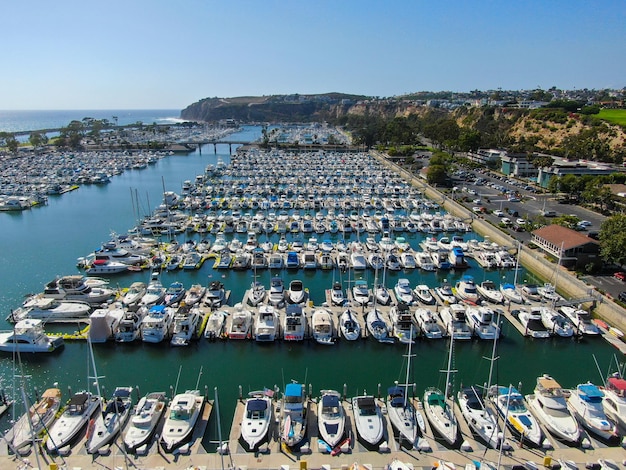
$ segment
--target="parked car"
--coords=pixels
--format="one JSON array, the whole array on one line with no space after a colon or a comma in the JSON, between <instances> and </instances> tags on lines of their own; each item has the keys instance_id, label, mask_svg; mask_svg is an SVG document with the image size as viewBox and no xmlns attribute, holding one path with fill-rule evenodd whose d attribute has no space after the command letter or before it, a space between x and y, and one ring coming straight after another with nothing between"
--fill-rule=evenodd
<instances>
[{"instance_id":1,"label":"parked car","mask_svg":"<svg viewBox=\"0 0 626 470\"><path fill-rule=\"evenodd\" d=\"M624 281L626 281L626 272L622 271L619 271L614 273L614 277L619 280Z\"/></svg>"},{"instance_id":2,"label":"parked car","mask_svg":"<svg viewBox=\"0 0 626 470\"><path fill-rule=\"evenodd\" d=\"M621 292L618 296L618 299L623 302L626 302L626 291L625 292Z\"/></svg>"},{"instance_id":3,"label":"parked car","mask_svg":"<svg viewBox=\"0 0 626 470\"><path fill-rule=\"evenodd\" d=\"M502 217L504 216L504 212L501 210L498 209L493 211L493 215L494 215L498 217Z\"/></svg>"}]
</instances>

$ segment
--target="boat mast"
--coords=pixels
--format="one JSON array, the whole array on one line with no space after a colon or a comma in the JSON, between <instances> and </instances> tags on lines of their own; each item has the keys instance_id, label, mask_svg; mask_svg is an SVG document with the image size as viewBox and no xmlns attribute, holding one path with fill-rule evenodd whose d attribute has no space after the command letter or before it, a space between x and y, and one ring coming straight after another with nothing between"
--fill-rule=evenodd
<instances>
[{"instance_id":1,"label":"boat mast","mask_svg":"<svg viewBox=\"0 0 626 470\"><path fill-rule=\"evenodd\" d=\"M519 265L519 261L521 250L521 242L518 242L518 250L516 258L515 272L514 277L514 282L513 284L516 289L517 284L517 280Z\"/></svg>"},{"instance_id":2,"label":"boat mast","mask_svg":"<svg viewBox=\"0 0 626 470\"><path fill-rule=\"evenodd\" d=\"M455 370L451 370L451 365L453 350L454 334L454 330L452 330L450 340L450 344L448 360L448 366L446 371L446 382L445 386L444 399L447 400L448 398L448 394L450 385L449 381L451 372L458 372Z\"/></svg>"},{"instance_id":3,"label":"boat mast","mask_svg":"<svg viewBox=\"0 0 626 470\"><path fill-rule=\"evenodd\" d=\"M410 335L408 344L407 363L406 377L404 386L405 386L404 401L403 408L407 408L408 396L407 390L409 386L409 379L411 359L411 347L413 342L412 337L413 329L413 325L411 322L410 329Z\"/></svg>"}]
</instances>

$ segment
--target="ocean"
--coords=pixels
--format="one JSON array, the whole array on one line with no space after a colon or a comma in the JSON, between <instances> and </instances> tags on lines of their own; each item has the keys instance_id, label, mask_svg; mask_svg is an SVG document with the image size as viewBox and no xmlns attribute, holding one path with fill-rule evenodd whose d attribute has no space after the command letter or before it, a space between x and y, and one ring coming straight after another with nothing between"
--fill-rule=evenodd
<instances>
[{"instance_id":1,"label":"ocean","mask_svg":"<svg viewBox=\"0 0 626 470\"><path fill-rule=\"evenodd\" d=\"M140 122L144 124L163 124L183 122L180 118L180 110L167 110L155 109L153 110L0 110L0 132L23 132L46 129L55 129L67 126L73 120L81 121L87 117L101 120L106 119L114 124L125 125Z\"/></svg>"},{"instance_id":2,"label":"ocean","mask_svg":"<svg viewBox=\"0 0 626 470\"><path fill-rule=\"evenodd\" d=\"M201 340L187 347L173 349L167 344L94 344L95 361L101 384L109 394L116 386L129 385L138 387L142 394L152 391L195 388L196 383L210 391L218 386L222 433L227 436L240 385L244 392L277 386L280 390L292 379L309 384L315 395L322 389L347 390L349 397L363 392L376 393L379 388L384 392L395 380L404 381L404 346L377 343L371 340L351 342L339 341L335 346L325 347L312 342L260 344L251 341L211 343ZM2 329L11 328L4 318L23 301L25 295L42 291L45 284L56 276L77 273L76 259L91 252L109 239L111 232L124 233L137 223L133 202L135 194L153 208L161 202L163 189L179 192L183 182L203 173L207 165L230 161L228 145L218 145L215 151L212 145L187 155L171 155L144 169L126 171L104 186L85 186L64 195L51 197L48 205L17 213L0 213L0 297ZM615 351L601 339L567 340L525 340L506 320L503 325L503 338L499 341L494 376L499 384L521 384L525 393L532 391L537 376L548 372L568 388L589 380L600 382L595 360L606 373ZM74 391L88 387L87 370L88 345L83 341L67 342L64 351L49 355L23 355L19 367L10 355L0 356L0 386L12 396L15 376L24 377L28 394L58 383L65 392L70 386ZM447 367L449 341L419 341L415 344L412 377L419 395L429 386L445 387L443 370ZM492 343L474 340L455 343L453 390L458 390L461 384L484 383L488 378ZM164 273L161 280L165 286L178 279L188 287L194 283L206 284L218 278L232 291L231 305L240 301L253 279L253 272L215 271L210 260L200 270ZM311 298L317 306L324 301L324 290L331 287L333 280L348 281L334 273L318 271L281 272L286 285L293 278L301 279L311 293ZM423 283L434 286L446 279L453 284L462 273L424 274L416 270L411 273L389 273L385 282L391 289L399 277L408 277L412 285ZM485 271L473 264L467 272L479 282L489 278L497 283L514 280L514 270ZM149 281L149 271L112 278L112 286L127 287L134 281ZM259 127L248 126L228 138L234 141L251 141L262 135ZM214 414L205 441L216 439L217 426ZM408 242L415 248L424 235L406 234ZM272 272L259 273L258 279L268 286ZM531 275L521 270L518 282L532 282ZM10 413L0 421L0 429L9 428ZM371 284L374 276L371 272L366 278ZM187 234L178 238L183 243Z\"/></svg>"}]
</instances>

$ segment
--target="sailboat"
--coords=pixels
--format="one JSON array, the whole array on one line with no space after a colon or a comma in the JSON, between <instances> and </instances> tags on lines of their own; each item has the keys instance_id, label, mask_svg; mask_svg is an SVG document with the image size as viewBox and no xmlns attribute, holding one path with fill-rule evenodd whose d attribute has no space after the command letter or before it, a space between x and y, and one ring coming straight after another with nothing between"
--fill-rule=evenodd
<instances>
[{"instance_id":1,"label":"sailboat","mask_svg":"<svg viewBox=\"0 0 626 470\"><path fill-rule=\"evenodd\" d=\"M93 427L90 432L87 444L87 452L91 454L98 452L103 447L111 443L126 424L129 418L132 407L132 387L117 387L106 406L93 422Z\"/></svg>"},{"instance_id":2,"label":"sailboat","mask_svg":"<svg viewBox=\"0 0 626 470\"><path fill-rule=\"evenodd\" d=\"M396 384L388 389L387 406L387 413L395 432L399 435L400 441L407 440L411 447L415 446L419 431L425 429L424 419L420 412L415 409L408 397L408 387L413 384L409 384L409 376L411 369L411 351L412 341L408 341L408 346L406 374L406 379L404 384ZM411 327L410 335L412 336L413 332Z\"/></svg>"},{"instance_id":3,"label":"sailboat","mask_svg":"<svg viewBox=\"0 0 626 470\"><path fill-rule=\"evenodd\" d=\"M330 448L333 448L339 444L344 435L346 418L340 395L337 391L331 390L321 390L322 395L318 402L318 425L319 435Z\"/></svg>"},{"instance_id":4,"label":"sailboat","mask_svg":"<svg viewBox=\"0 0 626 470\"><path fill-rule=\"evenodd\" d=\"M428 419L437 433L443 437L448 444L454 445L458 437L458 424L453 410L454 402L448 398L450 373L454 371L450 370L452 358L454 335L452 331L450 342L448 365L446 372L446 381L445 390L443 393L438 388L432 387L425 390L424 397L424 409Z\"/></svg>"},{"instance_id":5,"label":"sailboat","mask_svg":"<svg viewBox=\"0 0 626 470\"><path fill-rule=\"evenodd\" d=\"M95 380L97 391L97 395L92 394L89 390L76 393L72 396L64 412L52 425L48 433L48 438L46 442L46 448L49 453L56 452L70 444L80 433L84 429L92 415L100 408L102 402L99 385L99 378L96 372L91 341L88 340L89 350L89 354L94 372L94 376L88 376L88 385L91 380Z\"/></svg>"},{"instance_id":6,"label":"sailboat","mask_svg":"<svg viewBox=\"0 0 626 470\"><path fill-rule=\"evenodd\" d=\"M31 443L34 437L38 436L50 426L60 408L61 402L61 390L55 387L45 390L40 399L29 408L27 412L20 417L6 435L12 449L16 451Z\"/></svg>"}]
</instances>

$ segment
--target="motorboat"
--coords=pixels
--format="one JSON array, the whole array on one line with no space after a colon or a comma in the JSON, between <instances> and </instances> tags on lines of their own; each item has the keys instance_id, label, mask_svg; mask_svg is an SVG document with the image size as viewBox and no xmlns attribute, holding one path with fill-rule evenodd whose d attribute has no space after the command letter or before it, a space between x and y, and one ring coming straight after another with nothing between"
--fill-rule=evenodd
<instances>
[{"instance_id":1,"label":"motorboat","mask_svg":"<svg viewBox=\"0 0 626 470\"><path fill-rule=\"evenodd\" d=\"M504 296L496 287L494 282L490 280L486 280L476 286L477 291L482 298L488 302L496 304L502 304L504 301Z\"/></svg>"},{"instance_id":2,"label":"motorboat","mask_svg":"<svg viewBox=\"0 0 626 470\"><path fill-rule=\"evenodd\" d=\"M0 351L4 352L19 353L47 353L56 351L64 346L64 341L62 337L58 336L47 336L43 328L44 322L39 319L25 319L17 322L14 326L12 330L0 331Z\"/></svg>"},{"instance_id":3,"label":"motorboat","mask_svg":"<svg viewBox=\"0 0 626 470\"><path fill-rule=\"evenodd\" d=\"M436 269L441 270L448 270L451 268L451 264L449 260L449 251L442 249L437 250L428 252L431 258L433 264Z\"/></svg>"},{"instance_id":4,"label":"motorboat","mask_svg":"<svg viewBox=\"0 0 626 470\"><path fill-rule=\"evenodd\" d=\"M318 401L317 407L318 427L320 438L332 449L340 443L344 435L346 418L345 412L339 392L332 390L321 390L322 395Z\"/></svg>"},{"instance_id":5,"label":"motorboat","mask_svg":"<svg viewBox=\"0 0 626 470\"><path fill-rule=\"evenodd\" d=\"M367 281L363 280L364 279L360 279L355 281L352 289L352 297L355 302L360 305L368 305L370 298L370 291L367 284Z\"/></svg>"},{"instance_id":6,"label":"motorboat","mask_svg":"<svg viewBox=\"0 0 626 470\"><path fill-rule=\"evenodd\" d=\"M478 303L479 299L479 295L476 286L472 277L468 275L464 275L461 280L456 283L456 296L463 300L467 302L474 303Z\"/></svg>"},{"instance_id":7,"label":"motorboat","mask_svg":"<svg viewBox=\"0 0 626 470\"><path fill-rule=\"evenodd\" d=\"M204 303L208 306L213 309L221 308L226 302L226 293L225 288L222 282L218 280L215 280L210 283L206 293L204 297Z\"/></svg>"},{"instance_id":8,"label":"motorboat","mask_svg":"<svg viewBox=\"0 0 626 470\"><path fill-rule=\"evenodd\" d=\"M381 305L387 305L390 303L391 299L389 291L384 284L380 283L376 283L374 287L374 291L373 293L375 298L376 304Z\"/></svg>"},{"instance_id":9,"label":"motorboat","mask_svg":"<svg viewBox=\"0 0 626 470\"><path fill-rule=\"evenodd\" d=\"M607 380L604 388L604 397L602 403L604 411L609 418L618 425L618 429L623 431L626 430L626 380L621 377L618 372L607 378Z\"/></svg>"},{"instance_id":10,"label":"motorboat","mask_svg":"<svg viewBox=\"0 0 626 470\"><path fill-rule=\"evenodd\" d=\"M288 251L285 263L285 268L288 269L297 269L301 267L301 264L300 259L298 255L298 252L294 251Z\"/></svg>"},{"instance_id":11,"label":"motorboat","mask_svg":"<svg viewBox=\"0 0 626 470\"><path fill-rule=\"evenodd\" d=\"M413 316L409 308L409 305L403 302L401 302L396 305L392 306L389 313L392 326L391 331L392 336L397 339L402 343L408 343L414 341L418 334L418 329L413 319Z\"/></svg>"},{"instance_id":12,"label":"motorboat","mask_svg":"<svg viewBox=\"0 0 626 470\"><path fill-rule=\"evenodd\" d=\"M357 270L362 270L366 269L368 265L367 260L363 252L354 249L350 255L350 260L352 269L356 271Z\"/></svg>"},{"instance_id":13,"label":"motorboat","mask_svg":"<svg viewBox=\"0 0 626 470\"><path fill-rule=\"evenodd\" d=\"M247 303L254 307L258 305L265 300L266 296L266 291L265 287L261 282L257 281L253 281L250 288L247 293Z\"/></svg>"},{"instance_id":14,"label":"motorboat","mask_svg":"<svg viewBox=\"0 0 626 470\"><path fill-rule=\"evenodd\" d=\"M339 252L336 256L336 264L339 270L343 272L345 272L350 266L350 259L347 253Z\"/></svg>"},{"instance_id":15,"label":"motorboat","mask_svg":"<svg viewBox=\"0 0 626 470\"><path fill-rule=\"evenodd\" d=\"M530 410L548 430L551 433L558 438L576 445L580 438L580 431L576 420L567 408L567 397L570 392L565 392L561 386L555 379L545 373L543 376L537 378L534 393L526 396L526 401Z\"/></svg>"},{"instance_id":16,"label":"motorboat","mask_svg":"<svg viewBox=\"0 0 626 470\"><path fill-rule=\"evenodd\" d=\"M565 316L553 309L547 306L538 307L540 313L542 322L546 329L553 335L563 337L572 337L574 334L574 329L572 324Z\"/></svg>"},{"instance_id":17,"label":"motorboat","mask_svg":"<svg viewBox=\"0 0 626 470\"><path fill-rule=\"evenodd\" d=\"M258 317L254 326L254 337L257 342L272 342L277 338L279 331L279 317L277 312L272 305L262 304L258 310Z\"/></svg>"},{"instance_id":18,"label":"motorboat","mask_svg":"<svg viewBox=\"0 0 626 470\"><path fill-rule=\"evenodd\" d=\"M148 442L152 436L156 429L161 417L166 409L167 401L164 392L151 392L140 399L130 419L130 423L126 430L123 438L126 449L130 451L134 451Z\"/></svg>"},{"instance_id":19,"label":"motorboat","mask_svg":"<svg viewBox=\"0 0 626 470\"><path fill-rule=\"evenodd\" d=\"M307 250L301 253L301 266L306 270L317 269L318 265L318 261L315 252Z\"/></svg>"},{"instance_id":20,"label":"motorboat","mask_svg":"<svg viewBox=\"0 0 626 470\"><path fill-rule=\"evenodd\" d=\"M452 304L457 302L457 298L453 291L452 286L448 282L444 280L441 284L434 289L436 295L437 295L444 305L447 304Z\"/></svg>"},{"instance_id":21,"label":"motorboat","mask_svg":"<svg viewBox=\"0 0 626 470\"><path fill-rule=\"evenodd\" d=\"M546 338L550 337L550 333L543 323L540 308L534 307L530 309L521 309L510 312L514 315L517 314L517 317L525 331L524 336L529 336L535 338Z\"/></svg>"},{"instance_id":22,"label":"motorboat","mask_svg":"<svg viewBox=\"0 0 626 470\"><path fill-rule=\"evenodd\" d=\"M204 298L207 291L206 287L199 284L193 284L187 291L185 295L183 300L186 306L193 306L200 303Z\"/></svg>"},{"instance_id":23,"label":"motorboat","mask_svg":"<svg viewBox=\"0 0 626 470\"><path fill-rule=\"evenodd\" d=\"M220 310L216 310L210 313L206 324L204 332L204 336L206 339L213 340L223 337L225 331L226 323L226 319L229 315L224 311Z\"/></svg>"},{"instance_id":24,"label":"motorboat","mask_svg":"<svg viewBox=\"0 0 626 470\"><path fill-rule=\"evenodd\" d=\"M181 445L184 441L190 438L195 425L201 413L204 403L204 398L197 389L180 394L177 394L171 401L162 431L160 442L163 448L167 452L171 452Z\"/></svg>"},{"instance_id":25,"label":"motorboat","mask_svg":"<svg viewBox=\"0 0 626 470\"><path fill-rule=\"evenodd\" d=\"M242 340L249 339L252 334L253 319L250 310L246 309L239 303L235 306L235 310L232 314L230 326L227 332L228 338L232 340Z\"/></svg>"},{"instance_id":26,"label":"motorboat","mask_svg":"<svg viewBox=\"0 0 626 470\"><path fill-rule=\"evenodd\" d=\"M536 419L527 408L523 397L516 388L512 387L498 386L493 386L490 391L491 397L499 416L505 421L509 429L523 440L528 442L535 446L541 446L543 439L543 434L539 425Z\"/></svg>"},{"instance_id":27,"label":"motorboat","mask_svg":"<svg viewBox=\"0 0 626 470\"><path fill-rule=\"evenodd\" d=\"M443 331L434 314L431 310L423 307L418 307L415 312L415 318L417 325L423 336L429 339L439 339L443 337Z\"/></svg>"},{"instance_id":28,"label":"motorboat","mask_svg":"<svg viewBox=\"0 0 626 470\"><path fill-rule=\"evenodd\" d=\"M135 311L126 310L123 316L119 322L114 332L114 338L116 342L126 343L134 341L140 337L141 333L141 325L148 311L145 307L138 309Z\"/></svg>"},{"instance_id":29,"label":"motorboat","mask_svg":"<svg viewBox=\"0 0 626 470\"><path fill-rule=\"evenodd\" d=\"M107 275L118 274L129 271L130 267L128 264L122 262L109 260L105 259L97 259L89 264L85 272L90 275Z\"/></svg>"},{"instance_id":30,"label":"motorboat","mask_svg":"<svg viewBox=\"0 0 626 470\"><path fill-rule=\"evenodd\" d=\"M458 269L463 269L468 267L468 263L465 254L464 250L459 246L455 246L449 251L448 258L451 268Z\"/></svg>"},{"instance_id":31,"label":"motorboat","mask_svg":"<svg viewBox=\"0 0 626 470\"><path fill-rule=\"evenodd\" d=\"M367 330L372 337L379 342L386 343L394 343L393 337L390 337L390 328L387 322L384 318L381 311L377 308L373 308L367 313L366 320L366 324Z\"/></svg>"},{"instance_id":32,"label":"motorboat","mask_svg":"<svg viewBox=\"0 0 626 470\"><path fill-rule=\"evenodd\" d=\"M334 305L338 306L342 306L346 300L345 293L343 288L341 282L337 281L333 283L332 288L330 292L331 302Z\"/></svg>"},{"instance_id":33,"label":"motorboat","mask_svg":"<svg viewBox=\"0 0 626 470\"><path fill-rule=\"evenodd\" d=\"M334 344L335 340L334 335L334 324L332 316L330 312L323 308L318 308L313 313L311 317L311 325L312 335L315 341L320 344L327 345Z\"/></svg>"},{"instance_id":34,"label":"motorboat","mask_svg":"<svg viewBox=\"0 0 626 470\"><path fill-rule=\"evenodd\" d=\"M354 422L358 436L364 444L371 446L377 446L383 438L384 432L384 424L381 410L374 397L370 395L360 395L352 398L352 406L354 417Z\"/></svg>"},{"instance_id":35,"label":"motorboat","mask_svg":"<svg viewBox=\"0 0 626 470\"><path fill-rule=\"evenodd\" d=\"M456 304L451 304L443 308L440 312L441 319L448 335L450 336L454 336L455 340L468 340L472 338L472 331L467 323L466 314L466 307L458 303Z\"/></svg>"},{"instance_id":36,"label":"motorboat","mask_svg":"<svg viewBox=\"0 0 626 470\"><path fill-rule=\"evenodd\" d=\"M460 389L457 395L460 410L465 420L473 431L491 448L497 449L499 443L502 438L502 434L498 429L497 419L485 405L482 390L475 386L471 386Z\"/></svg>"},{"instance_id":37,"label":"motorboat","mask_svg":"<svg viewBox=\"0 0 626 470\"><path fill-rule=\"evenodd\" d=\"M230 253L226 248L220 252L219 256L216 260L214 266L215 269L229 269L233 265L234 259L234 255Z\"/></svg>"},{"instance_id":38,"label":"motorboat","mask_svg":"<svg viewBox=\"0 0 626 470\"><path fill-rule=\"evenodd\" d=\"M115 291L103 285L99 287L93 287L89 285L86 277L82 275L67 275L56 279L46 284L42 296L67 301L80 301L85 302L91 305L98 305L106 302L115 296Z\"/></svg>"},{"instance_id":39,"label":"motorboat","mask_svg":"<svg viewBox=\"0 0 626 470\"><path fill-rule=\"evenodd\" d=\"M394 287L394 291L397 301L410 305L413 303L413 292L408 279L404 278L399 278L397 282Z\"/></svg>"},{"instance_id":40,"label":"motorboat","mask_svg":"<svg viewBox=\"0 0 626 470\"><path fill-rule=\"evenodd\" d=\"M282 321L282 327L283 337L285 341L301 341L303 340L307 330L307 320L304 312L300 304L287 304L285 314Z\"/></svg>"},{"instance_id":41,"label":"motorboat","mask_svg":"<svg viewBox=\"0 0 626 470\"><path fill-rule=\"evenodd\" d=\"M285 299L285 294L284 283L281 277L272 277L270 283L270 287L268 297L269 302L272 306L279 307L284 303Z\"/></svg>"},{"instance_id":42,"label":"motorboat","mask_svg":"<svg viewBox=\"0 0 626 470\"><path fill-rule=\"evenodd\" d=\"M376 270L383 269L385 261L383 256L380 254L375 252L371 252L368 256L367 258L367 262L370 268Z\"/></svg>"},{"instance_id":43,"label":"motorboat","mask_svg":"<svg viewBox=\"0 0 626 470\"><path fill-rule=\"evenodd\" d=\"M514 284L510 283L504 283L500 285L500 291L505 299L513 303L522 304L524 303L524 299L521 293Z\"/></svg>"},{"instance_id":44,"label":"motorboat","mask_svg":"<svg viewBox=\"0 0 626 470\"><path fill-rule=\"evenodd\" d=\"M146 292L147 287L145 283L140 281L132 283L128 289L124 294L121 299L123 306L127 307L131 307L135 306L139 303Z\"/></svg>"},{"instance_id":45,"label":"motorboat","mask_svg":"<svg viewBox=\"0 0 626 470\"><path fill-rule=\"evenodd\" d=\"M398 271L403 268L402 267L400 260L398 256L392 252L390 252L386 254L385 262L385 266L387 270L392 271Z\"/></svg>"},{"instance_id":46,"label":"motorboat","mask_svg":"<svg viewBox=\"0 0 626 470\"><path fill-rule=\"evenodd\" d=\"M472 333L479 338L485 340L491 340L499 338L500 332L500 326L498 325L495 312L491 308L483 306L468 306L466 310L466 319Z\"/></svg>"},{"instance_id":47,"label":"motorboat","mask_svg":"<svg viewBox=\"0 0 626 470\"><path fill-rule=\"evenodd\" d=\"M308 293L305 289L301 280L293 279L295 280L290 281L289 287L286 293L286 297L287 301L291 304L301 305L305 303L308 297Z\"/></svg>"},{"instance_id":48,"label":"motorboat","mask_svg":"<svg viewBox=\"0 0 626 470\"><path fill-rule=\"evenodd\" d=\"M317 266L318 266L323 270L329 270L334 268L335 264L335 262L333 258L330 253L329 253L322 252L317 255Z\"/></svg>"},{"instance_id":49,"label":"motorboat","mask_svg":"<svg viewBox=\"0 0 626 470\"><path fill-rule=\"evenodd\" d=\"M281 410L279 434L282 442L290 447L294 447L300 444L306 436L308 415L308 407L304 384L294 383L289 383L286 387L283 396Z\"/></svg>"},{"instance_id":50,"label":"motorboat","mask_svg":"<svg viewBox=\"0 0 626 470\"><path fill-rule=\"evenodd\" d=\"M175 312L173 308L162 305L155 305L149 309L148 313L144 318L141 324L141 334L143 342L154 343L158 343L169 337L171 327L174 317Z\"/></svg>"},{"instance_id":51,"label":"motorboat","mask_svg":"<svg viewBox=\"0 0 626 470\"><path fill-rule=\"evenodd\" d=\"M593 384L589 382L584 384L579 384L576 388L572 390L567 402L567 406L569 410L583 427L597 437L608 441L618 436L616 425L607 416L603 408L603 399L605 395L603 391Z\"/></svg>"},{"instance_id":52,"label":"motorboat","mask_svg":"<svg viewBox=\"0 0 626 470\"><path fill-rule=\"evenodd\" d=\"M114 391L110 400L106 402L102 412L97 414L90 427L89 437L86 443L87 452L91 454L97 453L103 447L113 442L119 433L126 425L130 416L132 408L132 387L117 387Z\"/></svg>"},{"instance_id":53,"label":"motorboat","mask_svg":"<svg viewBox=\"0 0 626 470\"><path fill-rule=\"evenodd\" d=\"M276 253L272 253L269 255L268 264L268 268L272 270L280 270L284 268L284 259L282 254L278 252Z\"/></svg>"},{"instance_id":54,"label":"motorboat","mask_svg":"<svg viewBox=\"0 0 626 470\"><path fill-rule=\"evenodd\" d=\"M146 292L140 301L140 305L148 308L163 302L165 297L166 289L161 283L158 277L158 273L153 273L150 281L147 287Z\"/></svg>"},{"instance_id":55,"label":"motorboat","mask_svg":"<svg viewBox=\"0 0 626 470\"><path fill-rule=\"evenodd\" d=\"M170 346L187 346L192 340L197 338L196 334L202 317L200 310L196 307L191 308L184 306L183 308L179 308L174 317L172 325L172 333L170 341Z\"/></svg>"},{"instance_id":56,"label":"motorboat","mask_svg":"<svg viewBox=\"0 0 626 470\"><path fill-rule=\"evenodd\" d=\"M537 291L541 298L548 302L557 302L564 299L556 292L555 286L550 283L546 283L542 286L538 286Z\"/></svg>"},{"instance_id":57,"label":"motorboat","mask_svg":"<svg viewBox=\"0 0 626 470\"><path fill-rule=\"evenodd\" d=\"M417 262L415 256L410 252L402 252L400 255L400 261L402 265L403 269L416 269L417 266Z\"/></svg>"},{"instance_id":58,"label":"motorboat","mask_svg":"<svg viewBox=\"0 0 626 470\"><path fill-rule=\"evenodd\" d=\"M569 306L560 306L560 311L569 318L577 335L596 336L600 334L600 330L591 320L591 316L589 312L580 308L576 308Z\"/></svg>"},{"instance_id":59,"label":"motorboat","mask_svg":"<svg viewBox=\"0 0 626 470\"><path fill-rule=\"evenodd\" d=\"M431 256L430 252L418 252L416 255L416 263L420 268L421 270L429 272L435 271L436 267Z\"/></svg>"},{"instance_id":60,"label":"motorboat","mask_svg":"<svg viewBox=\"0 0 626 470\"><path fill-rule=\"evenodd\" d=\"M183 299L186 293L186 289L182 283L178 281L175 281L166 289L164 299L164 305L169 306L174 305L180 303Z\"/></svg>"},{"instance_id":61,"label":"motorboat","mask_svg":"<svg viewBox=\"0 0 626 470\"><path fill-rule=\"evenodd\" d=\"M47 322L63 322L72 321L78 319L86 319L91 311L92 307L87 303L75 301L61 301L54 299L35 296L26 300L20 308L13 310L7 318L8 321L15 322L26 319L38 319Z\"/></svg>"},{"instance_id":62,"label":"motorboat","mask_svg":"<svg viewBox=\"0 0 626 470\"><path fill-rule=\"evenodd\" d=\"M43 432L48 429L54 420L61 406L61 390L57 388L50 388L45 390L40 399L29 408L15 423L10 430L5 434L11 449L16 452L33 442L33 436L38 436Z\"/></svg>"},{"instance_id":63,"label":"motorboat","mask_svg":"<svg viewBox=\"0 0 626 470\"><path fill-rule=\"evenodd\" d=\"M48 430L48 437L46 441L46 448L49 453L57 452L72 442L85 427L92 416L101 406L101 398L89 392L80 392L73 395L63 413L51 426Z\"/></svg>"},{"instance_id":64,"label":"motorboat","mask_svg":"<svg viewBox=\"0 0 626 470\"><path fill-rule=\"evenodd\" d=\"M358 321L355 313L349 309L343 311L339 319L339 330L341 334L346 340L351 341L358 340L361 336L361 327Z\"/></svg>"},{"instance_id":65,"label":"motorboat","mask_svg":"<svg viewBox=\"0 0 626 470\"><path fill-rule=\"evenodd\" d=\"M538 291L538 286L534 284L526 284L521 287L520 294L526 299L530 301L541 301L541 296Z\"/></svg>"},{"instance_id":66,"label":"motorboat","mask_svg":"<svg viewBox=\"0 0 626 470\"><path fill-rule=\"evenodd\" d=\"M256 391L249 393L244 405L244 413L241 425L241 439L247 446L249 451L253 451L257 449L259 445L267 439L272 418L272 400L267 394L262 391Z\"/></svg>"},{"instance_id":67,"label":"motorboat","mask_svg":"<svg viewBox=\"0 0 626 470\"><path fill-rule=\"evenodd\" d=\"M413 293L414 297L422 303L426 305L432 305L436 303L435 299L431 292L430 288L424 284L419 284L414 288Z\"/></svg>"}]
</instances>

